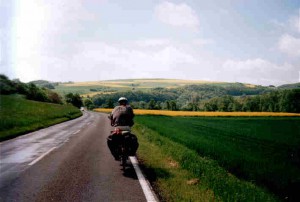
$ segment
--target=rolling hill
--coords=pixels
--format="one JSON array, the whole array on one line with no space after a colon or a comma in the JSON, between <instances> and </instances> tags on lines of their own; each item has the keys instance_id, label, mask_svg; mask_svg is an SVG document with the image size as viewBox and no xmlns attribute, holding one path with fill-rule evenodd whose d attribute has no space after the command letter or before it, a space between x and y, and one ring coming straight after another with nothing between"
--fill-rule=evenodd
<instances>
[{"instance_id":1,"label":"rolling hill","mask_svg":"<svg viewBox=\"0 0 300 202\"><path fill-rule=\"evenodd\" d=\"M100 81L78 82L74 82L60 83L55 87L55 91L62 94L66 94L70 92L79 94L85 97L88 96L92 97L97 94L107 94L114 93L122 91L127 91L131 90L135 91L140 90L145 92L155 88L163 88L170 89L181 88L185 86L193 85L223 87L230 88L231 86L235 87L236 86L240 86L251 89L262 88L262 86L255 85L249 84L236 83L218 82L211 81L191 80L169 79L126 79L122 80L114 80ZM268 86L263 88L269 88Z\"/></svg>"}]
</instances>

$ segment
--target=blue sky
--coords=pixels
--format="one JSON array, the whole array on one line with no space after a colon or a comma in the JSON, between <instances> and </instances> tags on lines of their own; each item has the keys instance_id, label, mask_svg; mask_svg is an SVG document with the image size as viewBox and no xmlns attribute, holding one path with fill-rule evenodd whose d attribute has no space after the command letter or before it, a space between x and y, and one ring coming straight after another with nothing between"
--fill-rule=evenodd
<instances>
[{"instance_id":1,"label":"blue sky","mask_svg":"<svg viewBox=\"0 0 300 202\"><path fill-rule=\"evenodd\" d=\"M44 79L54 81L89 81L134 78L172 78L217 81L240 82L264 85L276 85L299 82L300 76L300 2L296 0L274 0L260 1L256 0L248 1L237 0L207 1L194 0L180 1L165 1L161 0L147 1L132 0L128 1L88 0L63 0L57 1L35 0L1 0L0 5L0 72L5 74L11 78L18 78L25 82L38 79Z\"/></svg>"}]
</instances>

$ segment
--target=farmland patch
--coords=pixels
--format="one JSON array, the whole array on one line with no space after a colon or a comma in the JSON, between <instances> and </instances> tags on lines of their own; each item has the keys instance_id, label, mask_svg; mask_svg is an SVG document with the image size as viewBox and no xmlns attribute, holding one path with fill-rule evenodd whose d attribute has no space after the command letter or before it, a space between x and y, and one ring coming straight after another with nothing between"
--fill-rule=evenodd
<instances>
[{"instance_id":1,"label":"farmland patch","mask_svg":"<svg viewBox=\"0 0 300 202\"><path fill-rule=\"evenodd\" d=\"M292 200L299 198L300 172L299 166L300 162L299 150L300 140L300 118L292 117L197 117L178 117L156 116L137 116L135 120L137 123L157 132L161 136L166 138L171 141L183 146L196 153L202 158L215 161L217 162L216 167L220 166L226 170L229 176L232 175L238 178L252 183L256 186L268 190L281 199L288 199ZM185 159L179 159L176 153L170 152L173 159L179 162L179 165L193 173L200 182L203 176L206 165L195 165L189 157ZM225 179L223 192L219 186L209 185L215 193L229 192L227 186L229 182ZM246 189L242 188L232 188L234 192L242 197ZM221 198L228 200L225 196L221 194Z\"/></svg>"}]
</instances>

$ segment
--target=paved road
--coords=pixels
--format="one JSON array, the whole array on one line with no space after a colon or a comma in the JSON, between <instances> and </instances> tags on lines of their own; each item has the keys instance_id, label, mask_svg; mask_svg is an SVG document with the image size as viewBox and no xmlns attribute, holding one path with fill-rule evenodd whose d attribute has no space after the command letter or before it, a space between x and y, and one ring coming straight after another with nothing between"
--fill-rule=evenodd
<instances>
[{"instance_id":1,"label":"paved road","mask_svg":"<svg viewBox=\"0 0 300 202\"><path fill-rule=\"evenodd\" d=\"M125 173L123 172L119 162L114 160L111 155L106 144L106 138L111 129L107 115L89 112L85 112L83 116L75 120L60 124L7 141L0 143L0 201L140 201L146 201L145 197L133 168L129 166Z\"/></svg>"}]
</instances>

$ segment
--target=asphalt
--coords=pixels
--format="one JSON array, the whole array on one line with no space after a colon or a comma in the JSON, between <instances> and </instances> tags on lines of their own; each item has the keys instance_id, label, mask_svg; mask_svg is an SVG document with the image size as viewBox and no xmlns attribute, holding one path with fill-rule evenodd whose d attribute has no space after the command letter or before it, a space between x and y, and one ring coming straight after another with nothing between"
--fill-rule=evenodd
<instances>
[{"instance_id":1,"label":"asphalt","mask_svg":"<svg viewBox=\"0 0 300 202\"><path fill-rule=\"evenodd\" d=\"M85 112L81 118L38 131L15 139L0 143L0 201L140 201L146 201L146 200L132 165L128 162L127 170L123 171L119 161L115 161L110 153L106 143L106 138L112 129L105 114L89 112Z\"/></svg>"}]
</instances>

